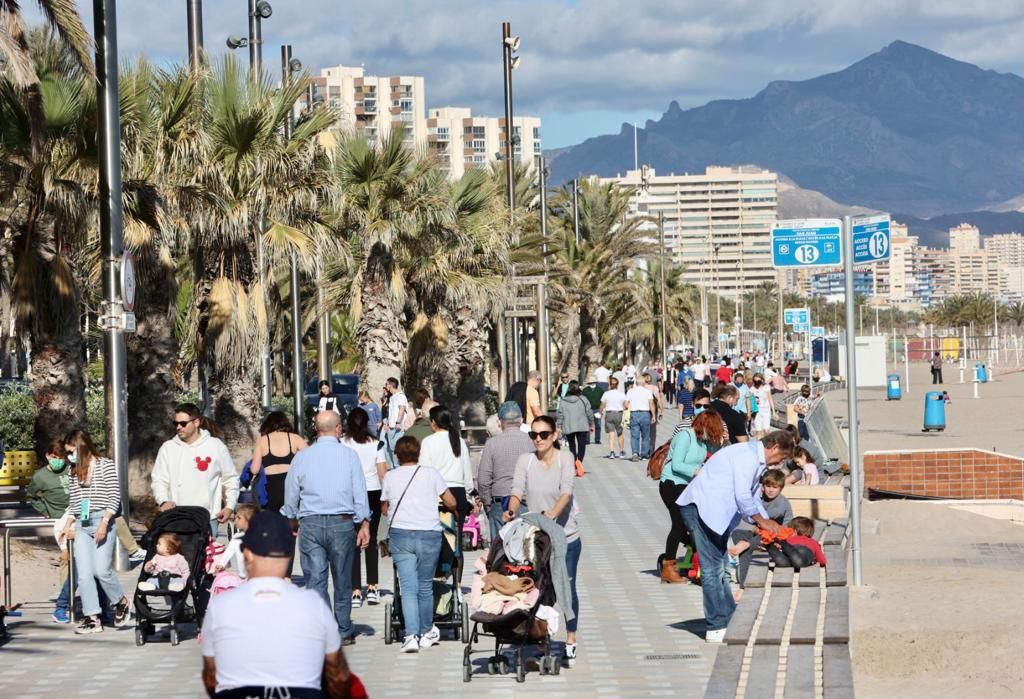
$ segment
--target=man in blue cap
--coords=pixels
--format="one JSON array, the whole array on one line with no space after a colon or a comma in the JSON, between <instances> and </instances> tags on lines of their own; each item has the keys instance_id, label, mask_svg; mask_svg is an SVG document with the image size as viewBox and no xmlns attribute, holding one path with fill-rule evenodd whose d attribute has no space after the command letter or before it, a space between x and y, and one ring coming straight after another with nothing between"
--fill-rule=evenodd
<instances>
[{"instance_id":1,"label":"man in blue cap","mask_svg":"<svg viewBox=\"0 0 1024 699\"><path fill-rule=\"evenodd\" d=\"M210 697L287 696L296 698L345 697L364 695L361 683L350 671L341 647L342 641L334 615L318 592L297 587L287 580L295 544L289 521L278 513L268 510L255 513L241 544L249 578L246 584L215 597L206 611L202 633L203 681Z\"/></svg>"},{"instance_id":2,"label":"man in blue cap","mask_svg":"<svg viewBox=\"0 0 1024 699\"><path fill-rule=\"evenodd\" d=\"M497 413L502 432L487 441L482 452L477 475L477 489L488 515L489 529L489 536L492 541L503 524L502 515L506 508L502 501L510 497L516 464L519 456L533 451L533 441L521 430L523 415L520 407L515 401L507 401L498 408Z\"/></svg>"}]
</instances>

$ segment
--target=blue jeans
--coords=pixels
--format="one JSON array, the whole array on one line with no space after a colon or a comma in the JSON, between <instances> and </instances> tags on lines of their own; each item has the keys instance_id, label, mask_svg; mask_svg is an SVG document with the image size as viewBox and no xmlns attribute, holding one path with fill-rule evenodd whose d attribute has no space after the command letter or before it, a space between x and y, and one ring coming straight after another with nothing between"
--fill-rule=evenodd
<instances>
[{"instance_id":1,"label":"blue jeans","mask_svg":"<svg viewBox=\"0 0 1024 699\"><path fill-rule=\"evenodd\" d=\"M74 550L83 614L87 616L99 615L102 610L99 599L98 586L102 587L109 600L119 601L125 596L120 582L112 566L113 554L117 539L113 523L110 524L108 535L102 544L97 544L95 538L96 529L101 520L101 513L93 513L88 523L76 522L76 532L74 542Z\"/></svg>"},{"instance_id":2,"label":"blue jeans","mask_svg":"<svg viewBox=\"0 0 1024 699\"><path fill-rule=\"evenodd\" d=\"M404 431L397 428L385 428L383 430L383 440L385 443L385 455L389 469L397 468L398 464L394 453L394 449L397 442L404 435Z\"/></svg>"},{"instance_id":3,"label":"blue jeans","mask_svg":"<svg viewBox=\"0 0 1024 699\"><path fill-rule=\"evenodd\" d=\"M579 601L577 591L577 572L582 549L582 543L581 539L577 539L567 545L566 558L566 565L572 597L571 602L571 606L574 616L573 620L567 622L566 627L567 632L576 633L578 624L579 606Z\"/></svg>"},{"instance_id":4,"label":"blue jeans","mask_svg":"<svg viewBox=\"0 0 1024 699\"><path fill-rule=\"evenodd\" d=\"M695 504L688 504L680 507L684 523L690 532L698 554L702 581L703 603L708 632L726 628L736 607L730 586L730 577L727 571L726 563L728 558L727 549L729 544L730 532L719 534L710 529L703 521Z\"/></svg>"},{"instance_id":5,"label":"blue jeans","mask_svg":"<svg viewBox=\"0 0 1024 699\"><path fill-rule=\"evenodd\" d=\"M634 412L630 411L630 438L632 455L644 458L649 458L652 452L650 435L651 421L651 413L648 411L640 411Z\"/></svg>"},{"instance_id":6,"label":"blue jeans","mask_svg":"<svg viewBox=\"0 0 1024 699\"><path fill-rule=\"evenodd\" d=\"M406 636L422 635L432 630L434 605L433 586L433 577L439 558L442 541L442 533L438 531L391 529L389 534L391 551L398 576L401 595L401 603Z\"/></svg>"},{"instance_id":7,"label":"blue jeans","mask_svg":"<svg viewBox=\"0 0 1024 699\"><path fill-rule=\"evenodd\" d=\"M62 588L56 600L55 610L71 611L72 598L70 586L71 582L71 577L65 576ZM101 585L97 590L101 608L105 610L110 606L110 601ZM74 578L78 583L78 571L77 564L75 564L73 574Z\"/></svg>"},{"instance_id":8,"label":"blue jeans","mask_svg":"<svg viewBox=\"0 0 1024 699\"><path fill-rule=\"evenodd\" d=\"M334 589L334 613L342 639L354 636L351 614L352 597L351 578L355 547L355 527L351 519L343 519L338 515L309 515L300 520L298 543L302 570L305 577L305 587L319 593L330 608L331 602L328 593L328 570L333 581Z\"/></svg>"}]
</instances>

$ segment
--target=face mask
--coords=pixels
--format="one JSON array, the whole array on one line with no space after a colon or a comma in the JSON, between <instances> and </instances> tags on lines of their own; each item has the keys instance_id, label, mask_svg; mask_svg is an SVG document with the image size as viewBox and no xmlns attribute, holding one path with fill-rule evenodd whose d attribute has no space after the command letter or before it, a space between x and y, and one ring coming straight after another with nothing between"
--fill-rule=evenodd
<instances>
[{"instance_id":1,"label":"face mask","mask_svg":"<svg viewBox=\"0 0 1024 699\"><path fill-rule=\"evenodd\" d=\"M695 416L698 415L702 414L706 410L706 406L697 406L694 408L694 412Z\"/></svg>"},{"instance_id":2,"label":"face mask","mask_svg":"<svg viewBox=\"0 0 1024 699\"><path fill-rule=\"evenodd\" d=\"M77 462L77 452L69 452L67 455L67 461L72 464L76 464Z\"/></svg>"},{"instance_id":3,"label":"face mask","mask_svg":"<svg viewBox=\"0 0 1024 699\"><path fill-rule=\"evenodd\" d=\"M48 461L49 468L55 473L59 472L65 468L65 463L64 459L58 458L49 458Z\"/></svg>"}]
</instances>

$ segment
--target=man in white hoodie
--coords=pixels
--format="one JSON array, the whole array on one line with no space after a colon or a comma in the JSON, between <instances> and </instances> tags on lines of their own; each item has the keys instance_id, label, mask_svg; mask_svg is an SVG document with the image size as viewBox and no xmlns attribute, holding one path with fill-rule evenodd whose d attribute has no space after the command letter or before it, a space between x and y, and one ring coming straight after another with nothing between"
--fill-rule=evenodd
<instances>
[{"instance_id":1,"label":"man in white hoodie","mask_svg":"<svg viewBox=\"0 0 1024 699\"><path fill-rule=\"evenodd\" d=\"M177 436L161 445L151 476L152 492L162 512L177 506L197 506L206 508L212 514L211 529L216 537L218 523L227 522L235 509L239 492L239 476L226 445L201 426L203 418L198 407L190 403L176 405L174 421Z\"/></svg>"}]
</instances>

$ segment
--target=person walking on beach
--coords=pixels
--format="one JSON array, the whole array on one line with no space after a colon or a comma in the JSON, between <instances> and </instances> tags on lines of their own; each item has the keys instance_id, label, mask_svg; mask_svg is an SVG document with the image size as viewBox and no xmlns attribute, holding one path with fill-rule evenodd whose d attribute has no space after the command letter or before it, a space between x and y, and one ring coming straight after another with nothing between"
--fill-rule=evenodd
<instances>
[{"instance_id":1,"label":"person walking on beach","mask_svg":"<svg viewBox=\"0 0 1024 699\"><path fill-rule=\"evenodd\" d=\"M933 382L933 384L943 384L942 367L942 358L940 352L936 351L931 360L931 371Z\"/></svg>"}]
</instances>

